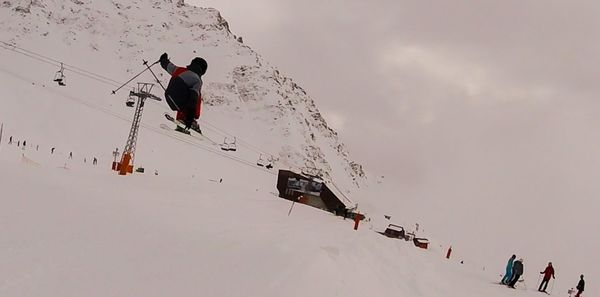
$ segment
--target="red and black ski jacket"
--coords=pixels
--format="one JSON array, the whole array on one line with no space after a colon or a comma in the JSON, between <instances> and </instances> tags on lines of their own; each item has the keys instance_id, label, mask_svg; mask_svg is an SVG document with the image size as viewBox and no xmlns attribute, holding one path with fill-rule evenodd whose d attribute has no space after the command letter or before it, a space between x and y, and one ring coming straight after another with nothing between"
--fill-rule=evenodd
<instances>
[{"instance_id":1,"label":"red and black ski jacket","mask_svg":"<svg viewBox=\"0 0 600 297\"><path fill-rule=\"evenodd\" d=\"M544 280L548 280L552 277L554 277L554 270L552 266L547 266L545 270L541 273L544 274Z\"/></svg>"},{"instance_id":2,"label":"red and black ski jacket","mask_svg":"<svg viewBox=\"0 0 600 297\"><path fill-rule=\"evenodd\" d=\"M161 65L171 76L168 86L165 92L165 97L168 104L172 110L178 111L178 114L182 113L186 115L192 115L197 119L199 118L201 111L201 103L202 99L201 95L202 81L201 76L185 67L179 67L170 62L166 63L161 63Z\"/></svg>"}]
</instances>

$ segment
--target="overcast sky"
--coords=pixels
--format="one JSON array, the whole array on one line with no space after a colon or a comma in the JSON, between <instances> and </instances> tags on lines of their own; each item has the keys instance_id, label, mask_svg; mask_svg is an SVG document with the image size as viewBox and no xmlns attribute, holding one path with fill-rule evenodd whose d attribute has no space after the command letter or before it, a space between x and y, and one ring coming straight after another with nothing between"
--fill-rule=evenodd
<instances>
[{"instance_id":1,"label":"overcast sky","mask_svg":"<svg viewBox=\"0 0 600 297\"><path fill-rule=\"evenodd\" d=\"M429 208L448 207L448 228L455 227L468 217L472 221L490 219L505 220L504 215L520 218L537 211L541 214L532 221L543 220L545 215L553 218L552 233L567 232L583 241L585 234L572 234L583 226L599 226L595 217L598 208L583 208L600 195L600 103L600 59L600 1L515 0L489 1L456 0L452 1L356 0L307 1L289 0L189 0L188 2L218 8L229 22L233 32L307 90L332 126L339 130L355 159L367 165L368 170L394 179L404 200L413 199L430 203ZM494 207L497 213L479 211L480 207ZM438 205L446 199L457 207ZM545 235L545 227L531 227ZM507 228L506 236L515 235L514 229ZM486 233L475 226L470 232ZM519 220L510 226L519 229Z\"/></svg>"},{"instance_id":2,"label":"overcast sky","mask_svg":"<svg viewBox=\"0 0 600 297\"><path fill-rule=\"evenodd\" d=\"M431 145L446 146L458 141L482 139L483 144L495 146L518 140L544 127L556 126L565 117L579 113L593 115L600 84L596 83L600 68L597 56L600 19L598 12L600 6L593 1L385 1L340 0L336 1L257 0L252 1L228 0L188 0L193 4L218 8L229 22L232 31L306 89L315 100L329 122L339 131L355 157L383 174L396 175L405 170L412 172L422 166L420 157L431 159L424 151ZM373 149L379 150L378 158L371 158Z\"/></svg>"}]
</instances>

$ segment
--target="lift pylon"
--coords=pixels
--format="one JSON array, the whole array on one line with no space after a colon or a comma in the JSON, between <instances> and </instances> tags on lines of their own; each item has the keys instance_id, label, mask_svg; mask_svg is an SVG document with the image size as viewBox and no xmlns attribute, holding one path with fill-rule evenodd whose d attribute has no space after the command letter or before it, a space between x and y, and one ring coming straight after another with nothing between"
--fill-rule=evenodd
<instances>
[{"instance_id":1,"label":"lift pylon","mask_svg":"<svg viewBox=\"0 0 600 297\"><path fill-rule=\"evenodd\" d=\"M138 83L137 90L130 91L129 98L137 98L137 102L130 132L124 149L122 155L121 161L117 167L117 171L119 171L119 175L125 175L128 173L133 173L133 166L135 159L135 153L137 144L138 132L145 103L145 100L149 98L153 100L161 101L161 99L151 93L152 88L155 84L151 83Z\"/></svg>"}]
</instances>

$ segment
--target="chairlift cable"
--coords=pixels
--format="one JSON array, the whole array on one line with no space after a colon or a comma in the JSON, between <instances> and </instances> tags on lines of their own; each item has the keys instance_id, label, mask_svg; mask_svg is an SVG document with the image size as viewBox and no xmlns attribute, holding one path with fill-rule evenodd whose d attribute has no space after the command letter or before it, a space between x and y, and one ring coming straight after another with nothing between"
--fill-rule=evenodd
<instances>
[{"instance_id":1,"label":"chairlift cable","mask_svg":"<svg viewBox=\"0 0 600 297\"><path fill-rule=\"evenodd\" d=\"M5 46L0 45L0 47L10 50L47 64L55 66L59 66L60 62L64 64L64 70L68 70L76 74L116 87L121 86L121 83L115 80L99 74L68 64L64 63L52 58L15 45L4 41L0 41L1 44L2 42ZM274 156L273 154L255 146L248 142L240 138L240 144L249 148L249 149L258 153L262 153L267 155ZM199 121L203 124L212 128L214 131L224 135L236 137L233 134L229 133L205 120L201 119ZM153 73L154 76L157 81L162 86L157 76ZM167 107L160 105L165 111ZM153 102L153 104L158 104L157 102Z\"/></svg>"},{"instance_id":2,"label":"chairlift cable","mask_svg":"<svg viewBox=\"0 0 600 297\"><path fill-rule=\"evenodd\" d=\"M65 63L55 59L18 46L14 44L0 40L0 47L28 57L43 63L57 67L59 67L62 62L65 71L68 71L93 80L115 87L121 86L121 83L113 79L107 77L84 69L70 64ZM274 156L273 154L258 147L241 138L230 133L205 120L201 119L199 121L218 134L239 138L239 144L247 147L252 151L270 156ZM152 103L161 106L161 108L166 109L163 105L152 101ZM156 75L154 75L158 82L160 83L160 81Z\"/></svg>"},{"instance_id":3,"label":"chairlift cable","mask_svg":"<svg viewBox=\"0 0 600 297\"><path fill-rule=\"evenodd\" d=\"M26 53L20 51L10 47L5 46L0 44L0 47L28 57L43 63L57 67L60 67L60 62L56 62L45 60L42 58ZM115 86L116 85L112 83L93 76L89 74L81 72L81 71L71 69L70 67L64 67L63 71L70 71L74 73L100 82L109 85Z\"/></svg>"},{"instance_id":4,"label":"chairlift cable","mask_svg":"<svg viewBox=\"0 0 600 297\"><path fill-rule=\"evenodd\" d=\"M60 61L26 49L4 41L0 41L0 43L2 43L9 47L25 52L29 54L37 56L41 58L58 64L63 63L66 67L64 68L68 68L72 71L75 72L74 70L85 73L106 81L109 81L116 84L120 84L120 82L105 76L97 74L92 72L73 65L67 64Z\"/></svg>"},{"instance_id":5,"label":"chairlift cable","mask_svg":"<svg viewBox=\"0 0 600 297\"><path fill-rule=\"evenodd\" d=\"M155 133L160 134L203 150L220 156L250 167L256 170L259 170L268 173L272 175L278 175L271 171L264 169L256 167L252 162L227 154L221 152L208 146L193 142L191 139L186 139L178 137L170 133L163 131L159 128L154 127L145 123L141 123L141 127L151 131ZM126 122L130 122L132 120L127 117L114 112L109 109L99 106L65 94L58 94L65 98L86 106L90 108L104 113L113 117L117 118Z\"/></svg>"},{"instance_id":6,"label":"chairlift cable","mask_svg":"<svg viewBox=\"0 0 600 297\"><path fill-rule=\"evenodd\" d=\"M3 41L0 41L0 47L28 57L43 63L48 64L54 66L59 66L60 62L59 61L34 52L29 50L24 49L13 45ZM92 72L83 70L84 72L72 69L82 69L68 64L63 64L70 68L65 67L64 69L88 78L116 87L120 87L122 84L111 79L108 79L101 75L96 74ZM165 106L156 102L151 101L155 104L163 109L167 110ZM216 128L217 127L211 124L209 125ZM106 80L104 79L112 81L110 82L104 81ZM202 122L210 124L207 122L202 120Z\"/></svg>"}]
</instances>

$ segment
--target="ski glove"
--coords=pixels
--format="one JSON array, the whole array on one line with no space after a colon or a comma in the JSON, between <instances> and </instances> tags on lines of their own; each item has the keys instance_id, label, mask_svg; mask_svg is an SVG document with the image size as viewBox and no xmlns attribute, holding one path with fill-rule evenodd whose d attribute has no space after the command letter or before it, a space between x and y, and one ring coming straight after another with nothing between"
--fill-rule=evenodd
<instances>
[{"instance_id":1,"label":"ski glove","mask_svg":"<svg viewBox=\"0 0 600 297\"><path fill-rule=\"evenodd\" d=\"M160 63L163 68L166 69L168 64L170 63L167 53L164 53L160 56L159 61Z\"/></svg>"},{"instance_id":2,"label":"ski glove","mask_svg":"<svg viewBox=\"0 0 600 297\"><path fill-rule=\"evenodd\" d=\"M166 61L170 59L168 59L168 55L167 53L163 53L160 57L159 61Z\"/></svg>"}]
</instances>

